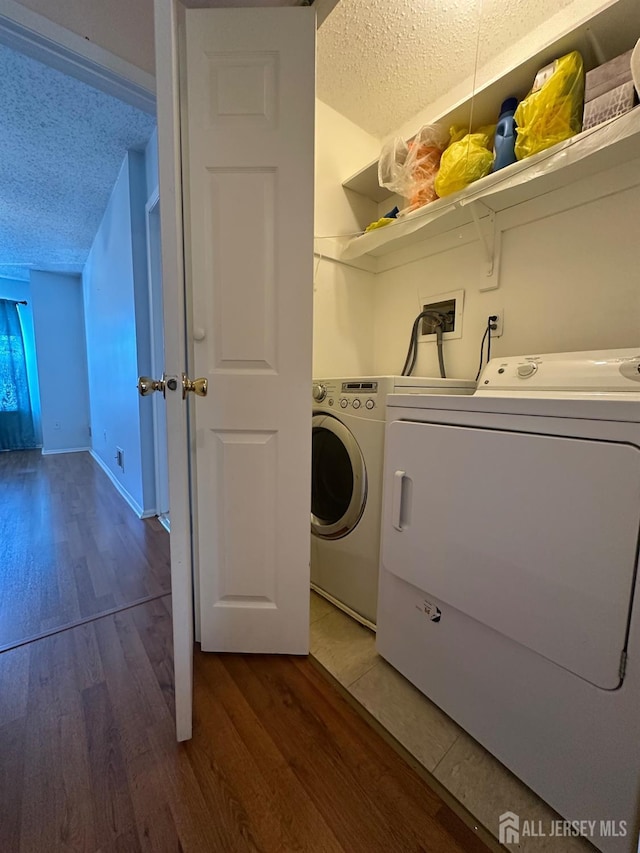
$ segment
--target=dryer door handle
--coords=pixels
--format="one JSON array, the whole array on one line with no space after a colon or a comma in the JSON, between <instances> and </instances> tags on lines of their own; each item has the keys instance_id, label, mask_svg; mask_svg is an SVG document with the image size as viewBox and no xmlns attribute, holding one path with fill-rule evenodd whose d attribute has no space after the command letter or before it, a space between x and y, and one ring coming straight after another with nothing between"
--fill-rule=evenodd
<instances>
[{"instance_id":1,"label":"dryer door handle","mask_svg":"<svg viewBox=\"0 0 640 853\"><path fill-rule=\"evenodd\" d=\"M394 528L400 532L404 530L403 523L403 515L402 511L403 507L403 486L406 475L406 471L398 470L394 474L392 490L392 523Z\"/></svg>"}]
</instances>

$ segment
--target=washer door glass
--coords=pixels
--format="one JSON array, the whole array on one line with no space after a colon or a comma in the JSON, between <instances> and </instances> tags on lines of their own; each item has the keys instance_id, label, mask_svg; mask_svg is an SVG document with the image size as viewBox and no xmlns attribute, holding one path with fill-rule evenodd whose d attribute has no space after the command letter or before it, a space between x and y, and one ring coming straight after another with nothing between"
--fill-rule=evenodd
<instances>
[{"instance_id":1,"label":"washer door glass","mask_svg":"<svg viewBox=\"0 0 640 853\"><path fill-rule=\"evenodd\" d=\"M346 535L355 528L363 513L367 495L367 483L365 463L359 447L352 433L338 418L328 415L318 414L313 417L312 428L312 482L311 523L312 533L322 538L335 539Z\"/></svg>"}]
</instances>

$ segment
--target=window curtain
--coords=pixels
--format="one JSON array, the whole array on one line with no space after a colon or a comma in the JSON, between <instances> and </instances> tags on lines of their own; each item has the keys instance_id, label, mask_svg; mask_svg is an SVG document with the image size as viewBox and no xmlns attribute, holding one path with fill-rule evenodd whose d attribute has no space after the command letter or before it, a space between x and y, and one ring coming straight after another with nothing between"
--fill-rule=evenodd
<instances>
[{"instance_id":1,"label":"window curtain","mask_svg":"<svg viewBox=\"0 0 640 853\"><path fill-rule=\"evenodd\" d=\"M34 448L36 444L35 433L29 393L23 335L17 304L13 300L0 299L0 450L17 450Z\"/></svg>"}]
</instances>

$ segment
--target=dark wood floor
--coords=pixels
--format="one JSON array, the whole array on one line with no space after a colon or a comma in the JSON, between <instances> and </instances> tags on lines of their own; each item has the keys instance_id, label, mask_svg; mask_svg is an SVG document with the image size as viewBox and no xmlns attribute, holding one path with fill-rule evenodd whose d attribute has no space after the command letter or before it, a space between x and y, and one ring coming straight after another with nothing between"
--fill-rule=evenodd
<instances>
[{"instance_id":1,"label":"dark wood floor","mask_svg":"<svg viewBox=\"0 0 640 853\"><path fill-rule=\"evenodd\" d=\"M195 715L193 740L180 746L175 742L170 600L169 594L0 653L0 853L180 853L223 853L308 851L312 853L405 853L479 853L486 850L480 841L305 658L195 654ZM90 615L113 603L128 603L145 591L161 587L168 562L167 539L137 520L86 457L38 459L23 453L20 459L2 460L2 515L6 526L11 500L21 534L9 545L13 560L27 559L28 597L37 612L30 623L26 606L11 624L26 631L50 622L56 615ZM12 585L8 589L16 608L21 602ZM17 584L20 571L3 574Z\"/></svg>"},{"instance_id":2,"label":"dark wood floor","mask_svg":"<svg viewBox=\"0 0 640 853\"><path fill-rule=\"evenodd\" d=\"M88 453L75 453L44 456L38 450L0 453L0 649L47 631L102 613L131 602L171 591L167 533L155 518L141 523Z\"/></svg>"},{"instance_id":3,"label":"dark wood floor","mask_svg":"<svg viewBox=\"0 0 640 853\"><path fill-rule=\"evenodd\" d=\"M239 853L243 851L310 851L379 853L485 851L479 840L342 698L308 660L267 656L195 655L195 733L192 742L177 746L174 738L169 596L52 636L0 654L0 849L5 853L172 851Z\"/></svg>"}]
</instances>

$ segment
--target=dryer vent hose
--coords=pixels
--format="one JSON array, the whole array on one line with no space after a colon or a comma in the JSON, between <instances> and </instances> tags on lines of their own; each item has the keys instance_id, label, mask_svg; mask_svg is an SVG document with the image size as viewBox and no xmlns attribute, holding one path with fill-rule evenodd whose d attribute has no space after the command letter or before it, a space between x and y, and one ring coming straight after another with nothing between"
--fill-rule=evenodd
<instances>
[{"instance_id":1,"label":"dryer vent hose","mask_svg":"<svg viewBox=\"0 0 640 853\"><path fill-rule=\"evenodd\" d=\"M438 312L430 310L424 310L416 318L413 324L409 347L401 376L411 376L413 372L417 358L417 348L419 329L421 321L428 317L432 318L436 326L435 330L437 346L439 367L441 378L446 378L443 350L443 332L446 319L444 315Z\"/></svg>"}]
</instances>

